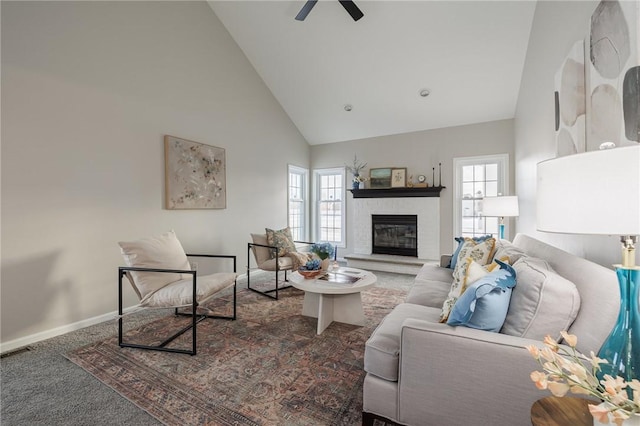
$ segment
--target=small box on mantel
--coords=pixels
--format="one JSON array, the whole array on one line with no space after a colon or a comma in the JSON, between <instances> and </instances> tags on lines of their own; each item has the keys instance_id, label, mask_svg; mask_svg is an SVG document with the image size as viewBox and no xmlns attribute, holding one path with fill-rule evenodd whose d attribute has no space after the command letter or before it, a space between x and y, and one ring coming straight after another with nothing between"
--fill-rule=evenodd
<instances>
[{"instance_id":1,"label":"small box on mantel","mask_svg":"<svg viewBox=\"0 0 640 426\"><path fill-rule=\"evenodd\" d=\"M426 183L415 183L414 182L413 187L418 188L424 188L428 187L428 184Z\"/></svg>"}]
</instances>

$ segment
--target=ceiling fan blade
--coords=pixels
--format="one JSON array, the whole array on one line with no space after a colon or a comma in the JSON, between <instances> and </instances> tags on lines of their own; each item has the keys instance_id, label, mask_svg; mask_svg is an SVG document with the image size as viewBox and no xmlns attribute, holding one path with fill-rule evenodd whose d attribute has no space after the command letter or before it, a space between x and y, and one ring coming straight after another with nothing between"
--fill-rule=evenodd
<instances>
[{"instance_id":1,"label":"ceiling fan blade","mask_svg":"<svg viewBox=\"0 0 640 426\"><path fill-rule=\"evenodd\" d=\"M308 0L300 11L295 18L296 20L300 21L304 21L307 16L310 12L317 2L317 0Z\"/></svg>"},{"instance_id":2,"label":"ceiling fan blade","mask_svg":"<svg viewBox=\"0 0 640 426\"><path fill-rule=\"evenodd\" d=\"M341 4L354 20L355 21L357 21L365 15L363 13L352 0L339 0Z\"/></svg>"}]
</instances>

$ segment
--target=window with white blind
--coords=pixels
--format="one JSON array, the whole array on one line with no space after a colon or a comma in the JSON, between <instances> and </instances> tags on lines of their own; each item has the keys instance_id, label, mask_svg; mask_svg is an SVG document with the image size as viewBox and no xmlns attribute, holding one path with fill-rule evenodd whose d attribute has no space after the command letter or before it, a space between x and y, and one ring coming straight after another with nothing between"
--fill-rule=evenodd
<instances>
[{"instance_id":1,"label":"window with white blind","mask_svg":"<svg viewBox=\"0 0 640 426\"><path fill-rule=\"evenodd\" d=\"M316 232L315 239L319 241L328 242L340 246L344 246L345 238L345 172L344 168L334 168L330 169L319 169L314 171L315 177L315 197L316 201L315 216Z\"/></svg>"},{"instance_id":2,"label":"window with white blind","mask_svg":"<svg viewBox=\"0 0 640 426\"><path fill-rule=\"evenodd\" d=\"M288 226L291 230L292 236L295 241L308 241L308 213L307 209L308 189L308 170L297 166L289 165L288 168Z\"/></svg>"},{"instance_id":3,"label":"window with white blind","mask_svg":"<svg viewBox=\"0 0 640 426\"><path fill-rule=\"evenodd\" d=\"M454 165L455 197L454 204L454 236L472 237L489 234L498 235L498 217L483 217L482 212L482 199L486 196L495 196L508 194L508 154L495 155L476 157L454 158Z\"/></svg>"}]
</instances>

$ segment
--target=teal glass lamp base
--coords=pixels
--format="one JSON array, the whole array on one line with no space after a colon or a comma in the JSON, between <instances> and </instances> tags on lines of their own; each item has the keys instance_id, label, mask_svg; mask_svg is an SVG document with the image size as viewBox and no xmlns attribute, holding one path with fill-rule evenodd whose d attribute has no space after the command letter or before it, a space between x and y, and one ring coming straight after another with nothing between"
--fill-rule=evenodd
<instances>
[{"instance_id":1,"label":"teal glass lamp base","mask_svg":"<svg viewBox=\"0 0 640 426\"><path fill-rule=\"evenodd\" d=\"M500 223L499 226L499 239L504 239L504 233L505 225L502 223Z\"/></svg>"},{"instance_id":2,"label":"teal glass lamp base","mask_svg":"<svg viewBox=\"0 0 640 426\"><path fill-rule=\"evenodd\" d=\"M609 364L600 364L601 371L598 375L599 380L603 378L606 373L613 377L619 376L628 382L640 378L640 314L638 304L640 277L640 268L630 268L618 267L616 271L620 292L620 311L615 326L598 353L598 357L607 360Z\"/></svg>"}]
</instances>

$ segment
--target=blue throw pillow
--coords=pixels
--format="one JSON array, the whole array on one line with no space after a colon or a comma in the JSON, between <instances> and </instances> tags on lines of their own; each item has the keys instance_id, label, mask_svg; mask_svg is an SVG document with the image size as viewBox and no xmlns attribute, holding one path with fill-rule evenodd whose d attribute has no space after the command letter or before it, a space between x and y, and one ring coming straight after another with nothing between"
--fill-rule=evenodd
<instances>
[{"instance_id":1,"label":"blue throw pillow","mask_svg":"<svg viewBox=\"0 0 640 426\"><path fill-rule=\"evenodd\" d=\"M455 237L454 240L459 243L457 247L452 256L450 262L447 268L454 269L457 263L457 258L465 240L465 237ZM485 241L487 239L493 236L491 234L478 237L471 238L477 243Z\"/></svg>"},{"instance_id":2,"label":"blue throw pillow","mask_svg":"<svg viewBox=\"0 0 640 426\"><path fill-rule=\"evenodd\" d=\"M496 260L500 268L479 279L466 289L456 302L449 316L447 324L454 326L459 325L494 332L499 332L505 320L509 306L512 289L516 284L516 273L511 266L500 261Z\"/></svg>"}]
</instances>

